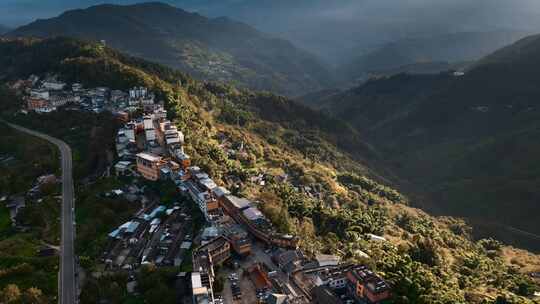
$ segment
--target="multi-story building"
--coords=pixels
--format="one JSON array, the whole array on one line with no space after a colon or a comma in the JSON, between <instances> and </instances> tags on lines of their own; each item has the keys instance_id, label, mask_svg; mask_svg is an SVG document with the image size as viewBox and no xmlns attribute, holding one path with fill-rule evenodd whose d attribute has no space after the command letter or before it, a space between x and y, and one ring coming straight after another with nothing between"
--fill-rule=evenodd
<instances>
[{"instance_id":1,"label":"multi-story building","mask_svg":"<svg viewBox=\"0 0 540 304\"><path fill-rule=\"evenodd\" d=\"M236 224L226 225L222 226L223 233L227 238L230 241L232 249L240 256L248 256L251 252L251 241L247 233L240 225Z\"/></svg>"},{"instance_id":2,"label":"multi-story building","mask_svg":"<svg viewBox=\"0 0 540 304\"><path fill-rule=\"evenodd\" d=\"M351 268L347 273L347 277L348 281L347 286L347 291L350 296L354 298L357 303L368 304L377 304L389 299L391 296L391 290L389 285L385 281L364 265L360 265Z\"/></svg>"},{"instance_id":3,"label":"multi-story building","mask_svg":"<svg viewBox=\"0 0 540 304\"><path fill-rule=\"evenodd\" d=\"M144 178L149 180L156 181L160 179L160 173L161 169L166 163L161 157L150 153L143 153L136 154L137 158L137 170Z\"/></svg>"},{"instance_id":4,"label":"multi-story building","mask_svg":"<svg viewBox=\"0 0 540 304\"><path fill-rule=\"evenodd\" d=\"M298 243L298 238L290 235L286 235L277 233L272 225L262 214L249 200L231 195L225 195L219 198L219 203L228 215L232 217L236 222L246 226L247 230L258 239L270 245L287 248L296 248Z\"/></svg>"},{"instance_id":5,"label":"multi-story building","mask_svg":"<svg viewBox=\"0 0 540 304\"><path fill-rule=\"evenodd\" d=\"M192 282L193 302L198 304L201 303L213 303L214 298L213 289L213 284L215 277L214 266L220 265L230 258L230 245L226 237L220 236L193 251L193 255L192 259L194 272L192 272Z\"/></svg>"}]
</instances>

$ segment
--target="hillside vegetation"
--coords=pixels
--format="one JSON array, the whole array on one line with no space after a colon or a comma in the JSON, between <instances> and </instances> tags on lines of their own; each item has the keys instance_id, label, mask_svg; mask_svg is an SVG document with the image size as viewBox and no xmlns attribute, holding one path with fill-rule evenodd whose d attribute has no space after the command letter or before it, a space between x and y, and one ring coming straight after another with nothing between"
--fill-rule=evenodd
<instances>
[{"instance_id":1,"label":"hillside vegetation","mask_svg":"<svg viewBox=\"0 0 540 304\"><path fill-rule=\"evenodd\" d=\"M0 65L7 80L25 76L29 73L57 72L67 81L82 81L86 85L106 85L117 88L127 88L134 85L147 85L164 99L171 118L186 135L186 150L193 162L209 172L219 184L228 185L231 175L241 180L240 194L261 202L260 207L282 232L290 232L302 236L301 246L309 256L319 252L339 254L346 260L367 263L379 271L394 287L394 303L533 303L530 297L538 288L525 273L540 267L539 257L503 245L494 240L472 241L469 227L460 220L449 218L436 218L407 206L407 198L391 188L381 184L375 174L361 160L370 160L372 151L349 126L318 112L299 105L287 99L269 94L240 90L230 86L195 81L188 76L154 64L125 56L103 46L66 39L3 41L0 45ZM250 177L265 174L268 182L264 186L250 182ZM370 241L366 233L384 235L388 242ZM224 151L223 146L235 147L243 152L231 157ZM314 196L297 190L306 186L316 189L320 195ZM18 69L8 62L26 62ZM47 51L48 57L43 56L38 50ZM371 257L366 259L362 251ZM283 182L284 173L288 178Z\"/></svg>"},{"instance_id":2,"label":"hillside vegetation","mask_svg":"<svg viewBox=\"0 0 540 304\"><path fill-rule=\"evenodd\" d=\"M59 188L54 185L48 185L41 188L42 200L38 202L24 197L33 186L38 177L45 174L59 174L59 154L54 146L44 141L16 131L0 122L0 158L0 197L6 196L8 200L14 197L20 197L25 198L25 207L20 210L17 215L17 223L28 228L23 230L13 227L10 217L10 211L6 208L4 201L0 202L0 302L8 303L7 299L17 293L27 303L49 303L55 301L57 293L57 284L58 260L57 256L40 256L40 251L48 245L59 245L60 224L58 218L60 213L59 202L56 197L59 193Z\"/></svg>"},{"instance_id":3,"label":"hillside vegetation","mask_svg":"<svg viewBox=\"0 0 540 304\"><path fill-rule=\"evenodd\" d=\"M360 87L319 99L315 105L352 124L388 161L388 163L403 180L402 186L406 189L427 195L424 205L437 212L466 217L474 223L482 234L496 234L505 241L536 250L540 250L539 238L517 231L521 230L540 235L540 205L540 147L538 143L540 132L539 90L536 83L539 76L540 60L540 38L532 35L481 60L461 78L446 74L424 76L403 74L371 81Z\"/></svg>"},{"instance_id":4,"label":"hillside vegetation","mask_svg":"<svg viewBox=\"0 0 540 304\"><path fill-rule=\"evenodd\" d=\"M39 20L10 32L9 37L42 37L65 36L81 38L99 42L103 39L108 45L125 52L188 72L196 78L224 82L232 82L240 86L260 90L267 90L289 95L295 95L322 88L330 81L329 74L314 56L293 46L290 42L276 38L258 31L245 24L226 18L209 19L203 16L160 3L145 3L128 6L108 5L93 6L87 9L68 11L55 18L44 20Z\"/></svg>"}]
</instances>

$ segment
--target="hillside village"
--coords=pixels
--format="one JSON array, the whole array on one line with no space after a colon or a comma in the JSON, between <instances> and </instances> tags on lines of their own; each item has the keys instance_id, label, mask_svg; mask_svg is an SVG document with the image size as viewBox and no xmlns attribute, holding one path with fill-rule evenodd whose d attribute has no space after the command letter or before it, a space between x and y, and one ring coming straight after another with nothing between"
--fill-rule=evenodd
<instances>
[{"instance_id":1,"label":"hillside village","mask_svg":"<svg viewBox=\"0 0 540 304\"><path fill-rule=\"evenodd\" d=\"M338 256L320 254L311 259L298 248L299 237L280 233L258 207L265 202L254 201L231 194L235 192L218 185L208 174L191 162L190 156L184 152L185 139L183 132L167 119L167 112L152 92L143 87L135 87L126 92L103 87L88 89L77 83L68 85L51 76L41 81L36 75L29 78L12 83L11 88L23 96L25 103L19 113L48 113L61 108L95 112L110 111L123 125L118 131L115 141L118 160L113 167L116 176L127 176L156 183L165 181L174 183L178 194L177 201L170 204L145 199L145 190L133 185L111 191L107 196L120 197L137 200L139 194L143 201L142 207L131 219L110 232L101 259L107 270L132 273L144 265L180 267L178 279L191 289L192 303L382 303L391 298L391 286L366 266L342 262ZM192 231L194 218L189 205L196 206L202 215L204 223L200 230ZM137 280L133 278L127 285L128 292L136 293ZM310 195L318 195L311 189L296 189ZM371 235L372 241L385 242L383 237ZM222 148L228 153L235 153L226 144ZM264 178L259 176L254 179L264 185ZM191 264L190 269L186 269L185 264Z\"/></svg>"},{"instance_id":2,"label":"hillside village","mask_svg":"<svg viewBox=\"0 0 540 304\"><path fill-rule=\"evenodd\" d=\"M77 184L76 223L77 233L76 252L80 260L81 302L216 303L304 303L308 302L329 303L533 303L537 300L539 260L537 256L505 245L491 238L475 240L466 222L457 218L432 216L409 206L405 197L359 167L339 146L351 134L349 128L336 128L336 122L283 98L193 80L186 76L126 57L100 46L90 46L74 42L69 56L77 59L68 66L57 67L54 61L41 70L33 69L11 75L10 81L34 73L44 77L8 83L20 98L7 91L3 99L6 103L5 119L65 140L73 149ZM40 97L45 105L29 109L32 90L47 91ZM72 101L53 107L51 96L63 94L74 96ZM46 48L66 49L65 40L54 40ZM55 296L55 285L45 289L52 300ZM64 82L46 71L57 71ZM64 52L58 52L61 61L66 62ZM123 97L113 101L113 91ZM81 81L86 88L72 83ZM38 174L54 172L49 169Z\"/></svg>"}]
</instances>

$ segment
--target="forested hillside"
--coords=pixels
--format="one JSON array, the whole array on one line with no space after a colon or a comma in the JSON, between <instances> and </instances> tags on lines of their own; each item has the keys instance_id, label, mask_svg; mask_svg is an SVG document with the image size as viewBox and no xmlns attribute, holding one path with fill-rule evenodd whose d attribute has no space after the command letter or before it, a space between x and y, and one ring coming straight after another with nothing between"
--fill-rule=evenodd
<instances>
[{"instance_id":1,"label":"forested hillside","mask_svg":"<svg viewBox=\"0 0 540 304\"><path fill-rule=\"evenodd\" d=\"M371 81L360 87L319 100L318 104L336 116L350 123L388 159L388 163L404 180L403 185L419 193L427 194L425 206L436 212L466 217L487 233L495 233L506 241L540 250L538 238L515 229L523 230L538 235L540 231L539 221L540 207L540 158L538 140L540 132L539 90L536 83L539 76L540 40L536 35L524 39L483 59L463 76L457 77L452 74L444 74L427 76L399 75Z\"/></svg>"},{"instance_id":2,"label":"forested hillside","mask_svg":"<svg viewBox=\"0 0 540 304\"><path fill-rule=\"evenodd\" d=\"M200 79L235 83L240 86L292 95L300 94L327 86L331 81L329 73L314 56L296 47L289 42L260 32L245 24L226 18L209 19L196 13L192 13L161 3L145 3L128 6L108 5L93 6L87 9L68 11L55 18L44 20L39 20L10 32L9 37L41 37L64 36L81 38L98 42L103 40L108 45L124 52L188 72L193 76Z\"/></svg>"},{"instance_id":3,"label":"forested hillside","mask_svg":"<svg viewBox=\"0 0 540 304\"><path fill-rule=\"evenodd\" d=\"M86 86L105 85L117 88L127 88L134 85L144 85L156 92L159 98L164 100L170 117L186 135L186 152L192 156L192 161L208 172L218 183L227 185L229 175L239 176L245 184L239 191L241 195L261 202L261 208L280 230L303 236L300 245L309 256L318 252L338 254L346 260L366 263L381 273L392 286L394 303L532 303L531 296L538 288L526 274L540 267L540 260L537 256L505 246L494 240L472 241L469 227L460 220L451 218L436 218L407 206L408 199L391 188L380 183L374 170L370 170L367 165L376 154L351 127L325 115L278 96L237 89L231 86L196 81L188 76L158 65L123 55L99 44L91 44L68 39L44 40L5 40L0 43L0 65L5 81L27 76L31 73L58 73L65 81L82 81ZM244 153L232 158L223 151L222 145L242 146ZM268 175L268 184L250 183L250 178L259 174ZM384 242L369 241L368 233L382 235L388 240ZM317 197L297 190L307 186L318 191ZM16 68L15 62L24 62Z\"/></svg>"}]
</instances>

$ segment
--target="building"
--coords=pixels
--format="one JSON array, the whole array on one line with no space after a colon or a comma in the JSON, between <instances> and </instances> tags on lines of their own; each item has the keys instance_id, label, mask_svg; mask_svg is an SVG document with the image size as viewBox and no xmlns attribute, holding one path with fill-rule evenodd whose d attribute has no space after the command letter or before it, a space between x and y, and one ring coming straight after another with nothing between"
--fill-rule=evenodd
<instances>
[{"instance_id":1,"label":"building","mask_svg":"<svg viewBox=\"0 0 540 304\"><path fill-rule=\"evenodd\" d=\"M211 291L208 287L203 285L203 274L198 271L194 271L191 275L191 281L193 300L193 304L208 304L213 302L213 297Z\"/></svg>"},{"instance_id":2,"label":"building","mask_svg":"<svg viewBox=\"0 0 540 304\"><path fill-rule=\"evenodd\" d=\"M50 101L52 106L54 107L58 107L63 106L69 103L78 103L80 100L80 98L81 97L66 93L55 93L50 96Z\"/></svg>"},{"instance_id":3,"label":"building","mask_svg":"<svg viewBox=\"0 0 540 304\"><path fill-rule=\"evenodd\" d=\"M347 293L358 303L377 304L389 299L391 296L391 290L389 285L380 277L363 265L359 265L351 268L347 273L348 282L347 287Z\"/></svg>"},{"instance_id":4,"label":"building","mask_svg":"<svg viewBox=\"0 0 540 304\"><path fill-rule=\"evenodd\" d=\"M40 98L35 98L31 97L27 99L27 109L30 111L37 111L37 110L50 107L50 104L48 100Z\"/></svg>"},{"instance_id":5,"label":"building","mask_svg":"<svg viewBox=\"0 0 540 304\"><path fill-rule=\"evenodd\" d=\"M48 79L43 82L42 85L45 89L58 91L63 90L66 85L65 83L55 80L52 79Z\"/></svg>"},{"instance_id":6,"label":"building","mask_svg":"<svg viewBox=\"0 0 540 304\"><path fill-rule=\"evenodd\" d=\"M146 179L150 180L155 181L159 180L161 168L167 163L159 156L149 153L143 153L136 154L137 164L137 171Z\"/></svg>"},{"instance_id":7,"label":"building","mask_svg":"<svg viewBox=\"0 0 540 304\"><path fill-rule=\"evenodd\" d=\"M331 266L335 266L339 265L340 259L338 256L332 255L317 254L315 257L316 260L320 268L321 267Z\"/></svg>"},{"instance_id":8,"label":"building","mask_svg":"<svg viewBox=\"0 0 540 304\"><path fill-rule=\"evenodd\" d=\"M189 156L180 149L175 149L171 154L173 158L174 158L180 163L181 167L185 170L189 167L191 166L191 161Z\"/></svg>"},{"instance_id":9,"label":"building","mask_svg":"<svg viewBox=\"0 0 540 304\"><path fill-rule=\"evenodd\" d=\"M234 252L241 256L246 256L251 254L251 241L247 233L240 225L236 224L232 224L230 225L224 225L221 227L224 235L229 241Z\"/></svg>"},{"instance_id":10,"label":"building","mask_svg":"<svg viewBox=\"0 0 540 304\"><path fill-rule=\"evenodd\" d=\"M30 96L31 98L42 99L48 100L50 97L49 91L41 88L42 89L32 89L30 92Z\"/></svg>"},{"instance_id":11,"label":"building","mask_svg":"<svg viewBox=\"0 0 540 304\"><path fill-rule=\"evenodd\" d=\"M130 161L119 161L119 162L115 164L114 168L115 168L116 175L119 176L127 175L131 172L130 169L130 168L132 164Z\"/></svg>"},{"instance_id":12,"label":"building","mask_svg":"<svg viewBox=\"0 0 540 304\"><path fill-rule=\"evenodd\" d=\"M290 235L285 235L277 233L272 225L262 214L249 200L231 195L225 195L219 198L219 203L228 215L232 217L238 223L246 226L247 230L258 239L269 245L280 247L296 249L298 242L298 238Z\"/></svg>"},{"instance_id":13,"label":"building","mask_svg":"<svg viewBox=\"0 0 540 304\"><path fill-rule=\"evenodd\" d=\"M230 258L230 245L226 237L220 236L194 250L192 258L194 272L192 272L192 285L193 299L194 303L213 303L214 298L213 291L213 284L215 277L214 266L220 265Z\"/></svg>"}]
</instances>

